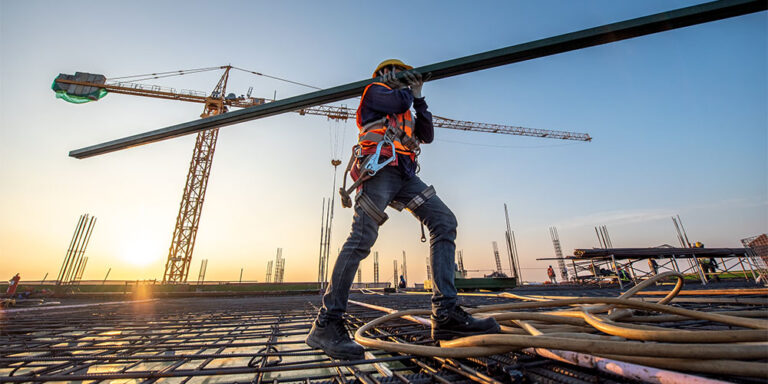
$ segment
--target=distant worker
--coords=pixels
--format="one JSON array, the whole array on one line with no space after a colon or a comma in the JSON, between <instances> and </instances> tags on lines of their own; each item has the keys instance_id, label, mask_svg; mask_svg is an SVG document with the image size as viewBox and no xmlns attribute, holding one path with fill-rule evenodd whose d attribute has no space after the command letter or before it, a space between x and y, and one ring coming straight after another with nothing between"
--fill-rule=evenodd
<instances>
[{"instance_id":1,"label":"distant worker","mask_svg":"<svg viewBox=\"0 0 768 384\"><path fill-rule=\"evenodd\" d=\"M716 282L720 282L720 278L716 271L718 267L716 260L712 257L704 257L700 258L696 258L701 268L703 273L706 275L707 279L712 279L714 278ZM704 244L697 241L692 246L692 248L704 248Z\"/></svg>"},{"instance_id":2,"label":"distant worker","mask_svg":"<svg viewBox=\"0 0 768 384\"><path fill-rule=\"evenodd\" d=\"M617 271L619 279L623 281L626 280L628 280L627 277L626 271L622 268L621 267L617 267Z\"/></svg>"},{"instance_id":3,"label":"distant worker","mask_svg":"<svg viewBox=\"0 0 768 384\"><path fill-rule=\"evenodd\" d=\"M702 268L702 272L706 275L707 279L712 279L714 278L716 282L720 282L719 276L717 272L718 265L716 260L712 257L708 258L699 258L697 259L701 268Z\"/></svg>"},{"instance_id":4,"label":"distant worker","mask_svg":"<svg viewBox=\"0 0 768 384\"><path fill-rule=\"evenodd\" d=\"M416 174L418 169L417 158L422 143L432 143L434 136L432 116L421 93L423 82L421 75L400 60L390 59L379 64L373 72L373 78L381 76L381 82L371 83L364 89L356 115L359 136L347 169L355 181L349 189L341 188L342 205L348 207L352 205L349 193L357 191L351 232L338 256L317 317L306 340L309 347L322 349L328 356L339 359L363 359L364 348L351 340L342 317L346 310L350 288L360 261L368 256L378 234L378 228L389 218L383 210L389 205L397 210L408 209L430 232L430 258L433 277L432 314L432 339L439 340L460 336L501 332L498 323L492 318L476 319L459 307L453 274L457 222L455 216L436 194L434 188L425 184ZM404 71L403 83L395 76ZM415 119L410 110L412 105L416 113Z\"/></svg>"},{"instance_id":5,"label":"distant worker","mask_svg":"<svg viewBox=\"0 0 768 384\"><path fill-rule=\"evenodd\" d=\"M552 266L550 265L547 270L547 273L551 283L553 284L557 284L555 271L554 270Z\"/></svg>"},{"instance_id":6,"label":"distant worker","mask_svg":"<svg viewBox=\"0 0 768 384\"><path fill-rule=\"evenodd\" d=\"M403 275L400 275L400 280L398 285L398 289L399 288L403 289L406 288L407 284L405 280Z\"/></svg>"},{"instance_id":7,"label":"distant worker","mask_svg":"<svg viewBox=\"0 0 768 384\"><path fill-rule=\"evenodd\" d=\"M648 260L648 264L650 269L654 276L658 274L658 265L654 258L649 258Z\"/></svg>"},{"instance_id":8,"label":"distant worker","mask_svg":"<svg viewBox=\"0 0 768 384\"><path fill-rule=\"evenodd\" d=\"M625 279L629 281L632 280L632 276L631 271L629 265L628 265L623 268Z\"/></svg>"}]
</instances>

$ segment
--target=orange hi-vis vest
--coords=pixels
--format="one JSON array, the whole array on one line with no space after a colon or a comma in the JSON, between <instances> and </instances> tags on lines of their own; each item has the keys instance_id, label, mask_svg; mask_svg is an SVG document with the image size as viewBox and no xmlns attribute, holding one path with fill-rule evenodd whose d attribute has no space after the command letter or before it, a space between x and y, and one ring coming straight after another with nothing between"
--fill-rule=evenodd
<instances>
[{"instance_id":1,"label":"orange hi-vis vest","mask_svg":"<svg viewBox=\"0 0 768 384\"><path fill-rule=\"evenodd\" d=\"M410 110L404 112L396 115L390 115L382 119L376 121L370 122L364 126L361 121L360 111L362 106L362 103L369 88L375 84L386 87L391 90L391 87L379 82L375 82L366 87L361 98L361 101L356 113L356 122L359 129L358 144L360 146L362 155L374 154L378 143L383 140L388 127L387 124L394 124L408 136L413 138L415 122ZM408 155L413 160L415 160L416 154L397 139L394 140L395 151L400 154ZM381 156L392 156L391 149L389 146L383 146L381 152ZM396 165L396 160L389 164Z\"/></svg>"}]
</instances>

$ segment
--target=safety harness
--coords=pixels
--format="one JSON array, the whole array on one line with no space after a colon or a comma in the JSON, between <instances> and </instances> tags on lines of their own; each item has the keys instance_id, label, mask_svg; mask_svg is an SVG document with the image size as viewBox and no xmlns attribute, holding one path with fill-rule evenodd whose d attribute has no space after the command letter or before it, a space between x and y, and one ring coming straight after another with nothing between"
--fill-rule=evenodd
<instances>
[{"instance_id":1,"label":"safety harness","mask_svg":"<svg viewBox=\"0 0 768 384\"><path fill-rule=\"evenodd\" d=\"M375 176L378 171L387 166L396 164L397 158L397 143L413 154L412 159L418 164L416 159L420 153L418 140L407 134L405 130L397 125L398 119L393 116L387 116L369 123L362 127L358 143L353 147L352 154L344 173L343 184L339 191L342 206L346 208L352 207L351 193L360 188L364 182ZM413 213L417 208L436 194L434 187L430 186L405 203L394 200L388 206L400 211L405 208ZM363 193L357 193L356 202L366 214L376 221L378 225L382 225L388 219L388 215L377 207L369 197ZM364 141L376 143L375 150L372 154L359 144ZM346 186L347 175L351 175L354 182L348 189ZM384 134L373 132L375 130L380 131L382 127L386 127ZM426 241L422 223L422 242Z\"/></svg>"}]
</instances>

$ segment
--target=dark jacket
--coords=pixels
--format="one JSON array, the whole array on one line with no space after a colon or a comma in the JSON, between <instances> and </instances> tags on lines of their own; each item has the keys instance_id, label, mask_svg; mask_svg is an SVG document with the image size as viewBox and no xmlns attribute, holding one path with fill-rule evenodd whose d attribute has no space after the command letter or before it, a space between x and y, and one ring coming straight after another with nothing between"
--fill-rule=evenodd
<instances>
[{"instance_id":1,"label":"dark jacket","mask_svg":"<svg viewBox=\"0 0 768 384\"><path fill-rule=\"evenodd\" d=\"M414 134L421 143L431 143L434 138L434 129L432 121L432 114L427 110L428 106L424 98L414 98L410 88L396 89L391 89L375 84L369 88L361 102L359 113L362 125L382 118L387 115L405 113L412 105L416 113L414 125ZM416 174L416 164L406 155L398 154L398 167L408 178Z\"/></svg>"}]
</instances>

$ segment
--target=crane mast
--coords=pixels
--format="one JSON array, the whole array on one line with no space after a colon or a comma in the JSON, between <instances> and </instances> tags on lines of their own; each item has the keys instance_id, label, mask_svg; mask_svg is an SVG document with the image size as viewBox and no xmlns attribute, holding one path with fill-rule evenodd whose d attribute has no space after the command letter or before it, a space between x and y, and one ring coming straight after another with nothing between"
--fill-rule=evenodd
<instances>
[{"instance_id":1,"label":"crane mast","mask_svg":"<svg viewBox=\"0 0 768 384\"><path fill-rule=\"evenodd\" d=\"M186 283L193 252L209 177L219 131L218 127L210 130L198 132L188 173L169 251L163 279L163 283ZM205 100L205 105L201 118L217 115L226 112L227 108L224 104L224 97L230 68L226 68L221 78L209 97Z\"/></svg>"}]
</instances>

